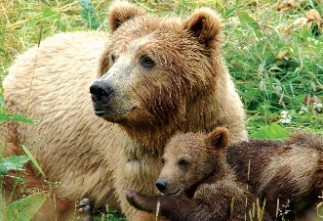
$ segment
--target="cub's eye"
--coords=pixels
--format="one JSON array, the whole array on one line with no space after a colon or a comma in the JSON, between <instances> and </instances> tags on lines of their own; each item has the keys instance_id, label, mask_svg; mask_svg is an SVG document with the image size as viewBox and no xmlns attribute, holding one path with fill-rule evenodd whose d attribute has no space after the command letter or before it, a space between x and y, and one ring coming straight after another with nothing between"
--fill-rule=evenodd
<instances>
[{"instance_id":1,"label":"cub's eye","mask_svg":"<svg viewBox=\"0 0 323 221\"><path fill-rule=\"evenodd\" d=\"M165 163L165 159L163 158L161 158L161 163L163 167Z\"/></svg>"},{"instance_id":2,"label":"cub's eye","mask_svg":"<svg viewBox=\"0 0 323 221\"><path fill-rule=\"evenodd\" d=\"M155 62L149 57L147 56L143 56L142 58L141 56L140 63L141 65L146 68L153 68L155 66Z\"/></svg>"},{"instance_id":3,"label":"cub's eye","mask_svg":"<svg viewBox=\"0 0 323 221\"><path fill-rule=\"evenodd\" d=\"M116 57L115 53L111 52L110 54L110 58L112 63L115 63Z\"/></svg>"},{"instance_id":4,"label":"cub's eye","mask_svg":"<svg viewBox=\"0 0 323 221\"><path fill-rule=\"evenodd\" d=\"M177 164L182 167L186 167L190 164L189 163L188 161L184 159L180 159L177 163Z\"/></svg>"}]
</instances>

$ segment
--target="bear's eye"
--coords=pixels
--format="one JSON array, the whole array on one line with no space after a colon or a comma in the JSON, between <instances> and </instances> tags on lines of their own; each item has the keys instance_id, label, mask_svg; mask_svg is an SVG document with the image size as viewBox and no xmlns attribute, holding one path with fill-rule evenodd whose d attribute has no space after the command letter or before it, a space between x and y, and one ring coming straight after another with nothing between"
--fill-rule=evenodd
<instances>
[{"instance_id":1,"label":"bear's eye","mask_svg":"<svg viewBox=\"0 0 323 221\"><path fill-rule=\"evenodd\" d=\"M115 53L113 52L110 53L110 58L112 63L115 63L116 57Z\"/></svg>"},{"instance_id":2,"label":"bear's eye","mask_svg":"<svg viewBox=\"0 0 323 221\"><path fill-rule=\"evenodd\" d=\"M163 158L161 158L161 163L163 167L165 163L165 159Z\"/></svg>"},{"instance_id":3,"label":"bear's eye","mask_svg":"<svg viewBox=\"0 0 323 221\"><path fill-rule=\"evenodd\" d=\"M140 58L140 63L143 67L148 68L153 68L155 66L155 62L149 57L148 56L144 56Z\"/></svg>"},{"instance_id":4,"label":"bear's eye","mask_svg":"<svg viewBox=\"0 0 323 221\"><path fill-rule=\"evenodd\" d=\"M184 159L180 159L177 164L182 167L186 167L190 164L189 163L188 161Z\"/></svg>"}]
</instances>

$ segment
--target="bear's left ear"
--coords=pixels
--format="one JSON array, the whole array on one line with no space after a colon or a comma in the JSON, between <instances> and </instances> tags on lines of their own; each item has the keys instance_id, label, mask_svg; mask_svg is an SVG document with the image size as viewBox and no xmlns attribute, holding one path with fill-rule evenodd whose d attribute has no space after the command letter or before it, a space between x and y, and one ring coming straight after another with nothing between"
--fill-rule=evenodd
<instances>
[{"instance_id":1,"label":"bear's left ear","mask_svg":"<svg viewBox=\"0 0 323 221\"><path fill-rule=\"evenodd\" d=\"M207 135L206 142L214 148L217 149L223 149L227 147L229 142L229 132L226 128L220 127L218 127L215 129Z\"/></svg>"},{"instance_id":2,"label":"bear's left ear","mask_svg":"<svg viewBox=\"0 0 323 221\"><path fill-rule=\"evenodd\" d=\"M113 32L121 26L126 21L138 16L144 15L146 12L142 9L128 2L124 1L116 1L110 6L109 15L110 30Z\"/></svg>"},{"instance_id":3,"label":"bear's left ear","mask_svg":"<svg viewBox=\"0 0 323 221\"><path fill-rule=\"evenodd\" d=\"M221 44L222 40L221 33L221 19L219 15L213 10L209 8L201 8L192 13L190 17L184 22L184 29L188 30L200 43L208 48L216 46L215 43Z\"/></svg>"},{"instance_id":4,"label":"bear's left ear","mask_svg":"<svg viewBox=\"0 0 323 221\"><path fill-rule=\"evenodd\" d=\"M173 135L174 136L178 136L184 134L181 130L176 130Z\"/></svg>"}]
</instances>

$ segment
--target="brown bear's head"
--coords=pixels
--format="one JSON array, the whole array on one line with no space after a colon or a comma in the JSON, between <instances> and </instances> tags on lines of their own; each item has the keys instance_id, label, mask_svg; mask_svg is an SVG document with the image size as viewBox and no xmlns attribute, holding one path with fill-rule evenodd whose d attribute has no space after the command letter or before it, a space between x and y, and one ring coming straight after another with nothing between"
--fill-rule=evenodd
<instances>
[{"instance_id":1,"label":"brown bear's head","mask_svg":"<svg viewBox=\"0 0 323 221\"><path fill-rule=\"evenodd\" d=\"M221 46L220 21L218 15L210 9L199 9L192 13L185 21L181 21L177 18L161 18L148 14L144 10L126 2L122 2L112 6L109 14L111 34L101 59L99 74L99 79L93 83L90 89L96 114L111 122L116 122L122 125L138 129L145 127L146 129L161 128L171 123L179 125L185 120L186 113L192 111L194 102L204 96L208 96L210 88L214 85L217 70L216 66L219 59L219 50Z\"/></svg>"},{"instance_id":2,"label":"brown bear's head","mask_svg":"<svg viewBox=\"0 0 323 221\"><path fill-rule=\"evenodd\" d=\"M165 195L175 195L193 190L196 186L204 182L211 178L223 176L223 173L225 162L224 150L228 145L229 134L227 129L219 127L208 134L194 133L190 133L175 135L166 146L162 159L162 163L163 167L159 177L156 183L158 190Z\"/></svg>"}]
</instances>

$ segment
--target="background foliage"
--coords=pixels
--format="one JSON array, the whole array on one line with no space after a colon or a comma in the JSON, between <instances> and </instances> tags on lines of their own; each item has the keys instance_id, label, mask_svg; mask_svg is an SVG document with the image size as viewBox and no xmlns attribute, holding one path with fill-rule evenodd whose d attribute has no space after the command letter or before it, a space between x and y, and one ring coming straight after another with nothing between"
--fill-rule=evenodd
<instances>
[{"instance_id":1,"label":"background foliage","mask_svg":"<svg viewBox=\"0 0 323 221\"><path fill-rule=\"evenodd\" d=\"M323 117L322 111L323 89L323 37L322 4L322 0L289 0L279 1L257 0L160 0L133 0L133 2L150 12L161 15L168 14L186 16L197 7L208 6L216 9L223 15L224 23L225 43L223 51L232 76L247 110L248 129L252 137L273 139L286 137L291 132L303 129L315 132L322 133ZM108 32L107 11L110 0L81 0L77 1L69 0L0 0L0 77L1 81L7 74L7 69L17 55L38 42L40 37L43 39L56 33L83 30L95 29ZM2 97L0 103L1 108L0 123L10 120L17 120L32 123L36 123L21 116L13 116L5 110ZM97 220L118 220L117 212L110 212L109 216L98 216ZM0 163L2 170L4 157ZM39 199L40 203L42 198L37 195ZM0 212L3 205L0 203Z\"/></svg>"}]
</instances>

